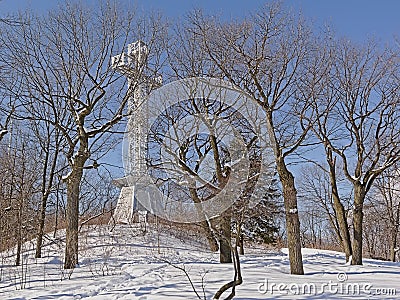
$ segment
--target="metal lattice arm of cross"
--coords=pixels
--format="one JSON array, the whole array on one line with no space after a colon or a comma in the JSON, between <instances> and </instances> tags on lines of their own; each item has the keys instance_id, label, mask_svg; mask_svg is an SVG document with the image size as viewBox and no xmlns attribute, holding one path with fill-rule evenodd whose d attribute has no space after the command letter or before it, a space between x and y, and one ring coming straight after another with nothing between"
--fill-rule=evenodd
<instances>
[{"instance_id":1,"label":"metal lattice arm of cross","mask_svg":"<svg viewBox=\"0 0 400 300\"><path fill-rule=\"evenodd\" d=\"M111 57L111 62L112 68L117 70L120 73L128 77L128 84L130 87L136 81L141 86L139 93L143 92L146 94L162 85L162 76L156 74L156 72L151 70L147 64L149 52L147 45L143 41L139 40L133 43L128 44L128 48L127 53L122 53ZM153 78L150 74L150 76L146 75L146 70L151 72L149 73L157 76Z\"/></svg>"},{"instance_id":2,"label":"metal lattice arm of cross","mask_svg":"<svg viewBox=\"0 0 400 300\"><path fill-rule=\"evenodd\" d=\"M146 63L149 51L147 45L143 41L139 40L133 43L128 44L128 49L127 53L123 53L116 55L111 58L111 64L113 69L115 69L122 74L129 77L133 77L136 75L135 73L140 71L139 68L143 68Z\"/></svg>"}]
</instances>

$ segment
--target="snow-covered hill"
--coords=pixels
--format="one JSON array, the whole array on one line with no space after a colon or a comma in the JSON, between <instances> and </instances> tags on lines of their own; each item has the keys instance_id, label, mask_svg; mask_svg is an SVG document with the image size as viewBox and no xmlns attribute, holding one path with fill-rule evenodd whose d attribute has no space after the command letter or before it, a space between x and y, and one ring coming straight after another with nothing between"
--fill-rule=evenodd
<instances>
[{"instance_id":1,"label":"snow-covered hill","mask_svg":"<svg viewBox=\"0 0 400 300\"><path fill-rule=\"evenodd\" d=\"M162 233L150 227L144 236L140 228L129 226L117 226L111 233L109 225L101 227L87 227L81 235L80 240L81 249L80 265L71 273L62 269L63 232L59 232L59 237L55 240L48 240L42 259L33 259L34 250L26 250L23 258L24 264L20 267L12 267L13 259L6 253L1 253L0 286L0 299L130 299L198 299L190 284L188 275L192 281L197 292L202 298L211 299L220 286L231 280L233 275L233 265L218 263L218 255L206 250L204 244L186 232L163 228ZM364 266L350 266L345 264L343 254L338 252L309 249L303 249L305 276L289 275L288 257L285 250L275 251L252 247L241 259L244 284L237 286L236 299L400 299L400 264L366 259ZM33 243L27 243L26 248L33 248Z\"/></svg>"}]
</instances>

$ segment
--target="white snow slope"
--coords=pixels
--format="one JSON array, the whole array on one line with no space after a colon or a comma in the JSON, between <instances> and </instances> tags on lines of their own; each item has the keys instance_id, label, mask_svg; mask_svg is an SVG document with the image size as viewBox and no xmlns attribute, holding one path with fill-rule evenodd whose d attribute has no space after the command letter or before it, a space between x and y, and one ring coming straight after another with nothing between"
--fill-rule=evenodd
<instances>
[{"instance_id":1,"label":"white snow slope","mask_svg":"<svg viewBox=\"0 0 400 300\"><path fill-rule=\"evenodd\" d=\"M38 299L42 300L55 299L180 299L199 299L184 272L176 267L185 269L201 299L212 299L218 288L233 279L233 266L229 264L218 264L218 255L205 250L205 246L187 233L165 228L158 235L156 230L150 228L144 236L139 228L119 225L110 233L110 226L94 227L86 227L80 238L80 265L71 273L62 269L63 251L63 232L59 232L59 237L55 240L47 240L42 259L34 259L34 241L26 243L22 267L13 267L14 259L9 253L0 253L0 299ZM241 259L243 285L237 286L235 299L400 299L400 264L366 259L363 266L351 266L344 263L343 253L321 250L303 249L305 276L289 275L289 263L286 249L275 251L252 247Z\"/></svg>"}]
</instances>

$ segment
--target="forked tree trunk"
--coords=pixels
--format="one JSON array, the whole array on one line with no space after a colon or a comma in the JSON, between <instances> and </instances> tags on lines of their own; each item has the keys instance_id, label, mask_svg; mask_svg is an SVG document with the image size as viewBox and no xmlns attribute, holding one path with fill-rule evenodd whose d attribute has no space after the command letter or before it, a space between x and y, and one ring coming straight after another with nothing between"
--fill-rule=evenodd
<instances>
[{"instance_id":1,"label":"forked tree trunk","mask_svg":"<svg viewBox=\"0 0 400 300\"><path fill-rule=\"evenodd\" d=\"M287 168L282 157L277 160L277 169L282 185L285 210L286 224L287 235L290 267L291 274L303 275L304 273L301 249L300 226L297 204L297 192L295 188L295 184L293 175Z\"/></svg>"},{"instance_id":2,"label":"forked tree trunk","mask_svg":"<svg viewBox=\"0 0 400 300\"><path fill-rule=\"evenodd\" d=\"M358 183L354 187L354 198L353 221L353 252L351 264L354 265L362 265L362 258L363 236L363 205L365 197L365 187Z\"/></svg>"},{"instance_id":3,"label":"forked tree trunk","mask_svg":"<svg viewBox=\"0 0 400 300\"><path fill-rule=\"evenodd\" d=\"M231 239L231 224L232 210L233 209L229 208L221 215L220 222L220 263L232 263L232 253L231 248L232 250Z\"/></svg>"}]
</instances>

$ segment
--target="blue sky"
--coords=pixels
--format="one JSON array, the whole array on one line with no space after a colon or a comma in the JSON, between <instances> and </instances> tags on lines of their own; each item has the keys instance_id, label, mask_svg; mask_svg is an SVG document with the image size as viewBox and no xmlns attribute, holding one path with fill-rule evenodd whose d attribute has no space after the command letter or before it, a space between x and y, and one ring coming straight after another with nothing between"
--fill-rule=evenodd
<instances>
[{"instance_id":1,"label":"blue sky","mask_svg":"<svg viewBox=\"0 0 400 300\"><path fill-rule=\"evenodd\" d=\"M362 41L372 36L380 39L384 43L393 41L393 36L400 36L400 0L291 0L284 0L283 2L286 7L302 11L307 18L314 21L315 26L319 26L329 22L340 36L345 36L357 41ZM183 16L187 12L194 8L203 8L207 13L215 14L224 18L239 18L249 12L253 12L269 0L204 0L200 1L190 0L126 0L124 1L145 11L151 9L159 10L169 17L174 17ZM57 6L57 3L64 2L59 0L0 0L0 16L8 13L12 13L29 8L39 12L44 12L49 9ZM86 0L95 4L96 0Z\"/></svg>"}]
</instances>

